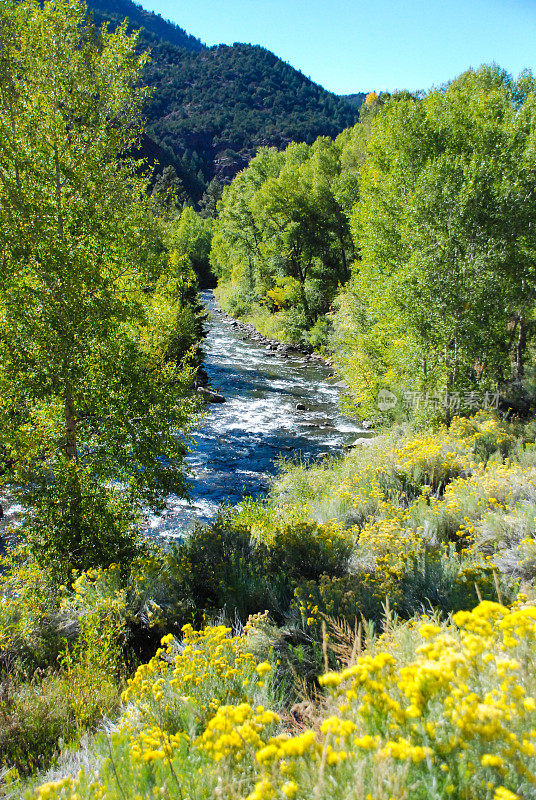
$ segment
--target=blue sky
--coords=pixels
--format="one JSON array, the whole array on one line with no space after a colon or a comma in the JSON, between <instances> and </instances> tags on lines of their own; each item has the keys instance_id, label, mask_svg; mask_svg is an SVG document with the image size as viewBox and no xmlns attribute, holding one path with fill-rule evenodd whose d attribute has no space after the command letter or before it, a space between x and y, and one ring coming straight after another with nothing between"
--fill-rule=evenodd
<instances>
[{"instance_id":1,"label":"blue sky","mask_svg":"<svg viewBox=\"0 0 536 800\"><path fill-rule=\"evenodd\" d=\"M221 43L247 42L264 46L331 91L345 93L369 90L419 89L441 84L468 68L494 61L516 75L526 66L536 71L536 0L220 0L219 0L138 0L144 8L160 13L209 45Z\"/></svg>"}]
</instances>

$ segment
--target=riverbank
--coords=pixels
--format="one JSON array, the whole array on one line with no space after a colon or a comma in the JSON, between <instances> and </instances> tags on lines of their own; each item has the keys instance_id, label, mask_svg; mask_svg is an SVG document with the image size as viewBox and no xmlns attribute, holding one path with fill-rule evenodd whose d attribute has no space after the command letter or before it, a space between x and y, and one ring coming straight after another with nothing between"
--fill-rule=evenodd
<instances>
[{"instance_id":1,"label":"riverbank","mask_svg":"<svg viewBox=\"0 0 536 800\"><path fill-rule=\"evenodd\" d=\"M409 779L424 798L430 781L466 785L466 760L472 762L478 800L513 800L527 771L536 771L536 756L526 735L536 724L533 642L536 638L534 527L536 508L536 453L532 428L505 423L483 412L429 435L398 428L379 436L370 448L321 465L288 465L272 487L268 503L251 502L197 530L176 550L153 550L131 564L80 576L72 595L63 587L58 597L47 596L48 628L30 628L23 594L3 593L22 613L11 617L12 653L29 636L46 638L48 649L66 627L86 624L77 646L84 645L86 691L119 668L124 680L137 657L143 662L115 714L114 730L90 737L84 748L59 755L54 769L36 782L51 781L35 800L93 800L95 787L110 800L134 800L168 784L171 796L212 797L223 787L225 797L310 799L359 798L381 785L386 791L372 796L387 800ZM45 697L54 700L52 680L25 689L23 717L19 698L9 708L19 727L6 743L13 758L23 758L16 742L31 741L32 726ZM50 759L61 707L41 719L40 736L48 736ZM489 735L486 708L508 710ZM125 641L130 649L129 662L103 668L103 656L125 658ZM486 724L484 755L481 730L475 722L475 706ZM519 760L505 760L502 754L518 742ZM52 673L73 680L56 658ZM163 637L162 647L147 665L148 652ZM25 796L15 781L6 798ZM494 782L494 763L506 764ZM32 592L45 576L33 576ZM108 703L101 689L95 703ZM469 695L471 705L458 704Z\"/></svg>"},{"instance_id":2,"label":"riverbank","mask_svg":"<svg viewBox=\"0 0 536 800\"><path fill-rule=\"evenodd\" d=\"M238 330L246 338L266 348L266 352L268 356L272 355L276 353L284 357L290 355L301 354L308 363L320 363L330 368L334 366L331 358L323 356L315 352L313 347L309 345L286 343L276 339L270 338L264 335L251 324L236 318L226 313L220 306L216 306L214 312L230 322L232 326Z\"/></svg>"}]
</instances>

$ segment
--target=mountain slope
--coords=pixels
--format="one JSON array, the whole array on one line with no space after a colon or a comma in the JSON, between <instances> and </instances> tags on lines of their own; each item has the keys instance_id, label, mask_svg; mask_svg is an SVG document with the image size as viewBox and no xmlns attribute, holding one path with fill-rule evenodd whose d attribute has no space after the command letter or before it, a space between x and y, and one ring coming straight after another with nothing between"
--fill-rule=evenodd
<instances>
[{"instance_id":1,"label":"mountain slope","mask_svg":"<svg viewBox=\"0 0 536 800\"><path fill-rule=\"evenodd\" d=\"M346 102L356 108L359 109L363 103L366 97L366 93L364 92L357 93L346 95L339 96Z\"/></svg>"},{"instance_id":2,"label":"mountain slope","mask_svg":"<svg viewBox=\"0 0 536 800\"><path fill-rule=\"evenodd\" d=\"M199 52L205 47L200 40L192 36L178 26L166 20L160 15L147 11L131 0L85 0L95 22L99 26L106 21L111 22L113 27L128 17L131 29L142 29L141 39L144 47L153 46L161 41L165 41L173 45L194 52Z\"/></svg>"},{"instance_id":3,"label":"mountain slope","mask_svg":"<svg viewBox=\"0 0 536 800\"><path fill-rule=\"evenodd\" d=\"M151 48L151 60L145 70L144 79L153 90L146 112L148 134L166 153L190 197L195 201L199 200L208 183L215 177L222 182L229 182L239 170L246 166L260 145L284 147L291 141L312 143L320 135L335 136L346 127L353 125L358 119L358 106L328 92L264 48L247 44L221 45L209 48L177 26L127 0L86 0L97 25L108 19L114 27L127 16L132 28L141 28L141 46Z\"/></svg>"},{"instance_id":4,"label":"mountain slope","mask_svg":"<svg viewBox=\"0 0 536 800\"><path fill-rule=\"evenodd\" d=\"M259 145L271 145L280 148L292 141L304 141L310 143L320 135L334 136L357 120L357 111L338 97L329 93L262 47L244 44L222 45L196 53L181 52L167 44L160 44L153 50L152 59L146 70L146 78L155 91L147 111L148 133L178 156L186 155L186 160L193 160L192 168L202 171L205 178L218 177L226 181L247 164Z\"/></svg>"}]
</instances>

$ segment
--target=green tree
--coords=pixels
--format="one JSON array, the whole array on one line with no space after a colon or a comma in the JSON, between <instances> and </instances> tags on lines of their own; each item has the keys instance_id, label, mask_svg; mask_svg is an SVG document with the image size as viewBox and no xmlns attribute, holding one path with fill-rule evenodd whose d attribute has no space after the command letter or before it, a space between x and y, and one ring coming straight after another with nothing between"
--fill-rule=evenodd
<instances>
[{"instance_id":1,"label":"green tree","mask_svg":"<svg viewBox=\"0 0 536 800\"><path fill-rule=\"evenodd\" d=\"M200 288L206 288L214 285L214 279L210 267L210 254L212 234L212 220L200 216L190 207L185 207L178 219L170 220L167 233L168 246L179 255L186 258L199 282Z\"/></svg>"},{"instance_id":2,"label":"green tree","mask_svg":"<svg viewBox=\"0 0 536 800\"><path fill-rule=\"evenodd\" d=\"M188 197L173 165L167 165L157 177L154 183L152 194L158 204L162 206L163 210L168 212L172 210L181 209L188 201Z\"/></svg>"},{"instance_id":3,"label":"green tree","mask_svg":"<svg viewBox=\"0 0 536 800\"><path fill-rule=\"evenodd\" d=\"M420 98L404 95L392 98L370 123L366 162L361 172L360 199L353 212L352 227L363 260L355 264L353 279L340 303L338 325L341 356L356 400L367 404L370 412L378 387L453 393L502 388L522 371L523 332L530 327L535 286L533 217L534 213L532 152L534 145L534 80L527 74L517 83L495 66L465 73L446 87Z\"/></svg>"},{"instance_id":4,"label":"green tree","mask_svg":"<svg viewBox=\"0 0 536 800\"><path fill-rule=\"evenodd\" d=\"M310 331L329 309L339 285L349 278L349 262L353 257L353 244L350 234L347 209L351 208L352 182L341 180L341 143L320 137L313 145L292 144L282 153L262 149L248 168L239 174L224 194L217 219L211 257L230 307L234 313L247 313L256 303L284 316L286 335L293 339L308 340ZM320 343L320 330L315 330L315 344Z\"/></svg>"},{"instance_id":5,"label":"green tree","mask_svg":"<svg viewBox=\"0 0 536 800\"><path fill-rule=\"evenodd\" d=\"M283 155L272 148L261 148L248 167L237 175L229 187L225 187L220 205L219 215L215 223L210 258L213 270L218 279L219 284L230 288L228 305L231 312L240 315L250 310L252 304L261 300L263 293L263 261L260 246L263 238L262 223L253 215L253 203L255 195L267 179L279 175L283 161Z\"/></svg>"},{"instance_id":6,"label":"green tree","mask_svg":"<svg viewBox=\"0 0 536 800\"><path fill-rule=\"evenodd\" d=\"M199 203L200 211L200 216L204 218L215 218L217 214L217 202L221 199L223 192L223 185L215 176L208 185Z\"/></svg>"},{"instance_id":7,"label":"green tree","mask_svg":"<svg viewBox=\"0 0 536 800\"><path fill-rule=\"evenodd\" d=\"M142 289L162 271L163 248L146 199L147 181L128 153L139 135L144 89L136 88L145 56L136 55L136 39L121 27L114 33L96 30L85 22L86 7L76 0L7 2L0 5L0 422L4 477L30 488L25 500L31 505L30 526L37 555L45 562L55 560L62 571L120 559L132 550L132 534L142 502L160 508L168 491L186 492L180 465L186 448L178 432L187 426L190 410L185 394L188 377L177 364L153 362L144 351L141 332L151 310Z\"/></svg>"}]
</instances>

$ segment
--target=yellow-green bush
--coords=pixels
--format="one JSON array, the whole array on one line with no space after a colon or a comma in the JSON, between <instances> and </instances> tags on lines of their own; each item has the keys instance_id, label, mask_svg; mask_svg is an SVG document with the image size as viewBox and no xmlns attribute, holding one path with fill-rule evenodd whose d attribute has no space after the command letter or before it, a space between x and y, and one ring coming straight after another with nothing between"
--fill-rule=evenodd
<instances>
[{"instance_id":1,"label":"yellow-green bush","mask_svg":"<svg viewBox=\"0 0 536 800\"><path fill-rule=\"evenodd\" d=\"M0 680L0 768L14 768L21 774L28 775L39 769L47 768L58 755L61 743L66 744L75 743L86 730L95 726L107 715L116 715L120 705L121 683L108 670L96 665L71 661L58 671L48 670L35 672L29 681L11 681L8 676Z\"/></svg>"},{"instance_id":2,"label":"yellow-green bush","mask_svg":"<svg viewBox=\"0 0 536 800\"><path fill-rule=\"evenodd\" d=\"M58 627L61 596L54 582L28 555L26 551L18 549L0 560L0 665L12 671L19 668L32 671L37 668L44 668L54 662L63 646L62 636Z\"/></svg>"}]
</instances>

